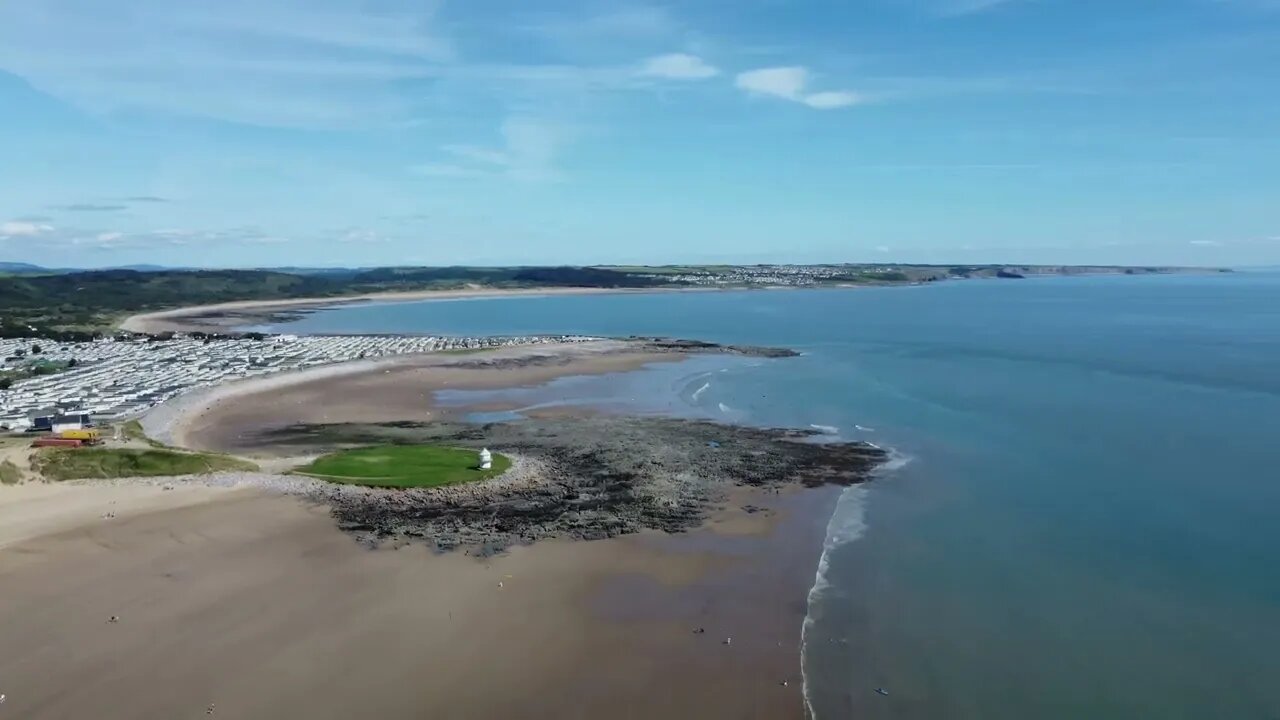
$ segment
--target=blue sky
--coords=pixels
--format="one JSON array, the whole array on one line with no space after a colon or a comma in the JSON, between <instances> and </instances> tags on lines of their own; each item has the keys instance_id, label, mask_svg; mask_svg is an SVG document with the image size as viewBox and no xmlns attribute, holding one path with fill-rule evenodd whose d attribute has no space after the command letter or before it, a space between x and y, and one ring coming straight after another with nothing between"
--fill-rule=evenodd
<instances>
[{"instance_id":1,"label":"blue sky","mask_svg":"<svg viewBox=\"0 0 1280 720\"><path fill-rule=\"evenodd\" d=\"M1246 264L1280 264L1280 0L688 0L676 3L381 0L44 0L0 3L0 259L75 267L141 263L208 266L843 261Z\"/></svg>"}]
</instances>

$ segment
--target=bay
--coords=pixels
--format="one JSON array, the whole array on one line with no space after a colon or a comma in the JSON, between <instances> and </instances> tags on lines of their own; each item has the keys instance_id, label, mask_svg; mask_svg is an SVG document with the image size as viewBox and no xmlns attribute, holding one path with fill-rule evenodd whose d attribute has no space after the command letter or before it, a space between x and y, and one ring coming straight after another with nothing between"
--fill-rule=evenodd
<instances>
[{"instance_id":1,"label":"bay","mask_svg":"<svg viewBox=\"0 0 1280 720\"><path fill-rule=\"evenodd\" d=\"M614 336L644 334L796 348L803 357L778 361L708 358L619 379L570 379L579 385L533 392L530 405L569 396L629 404L642 411L696 415L764 425L817 426L840 437L872 441L895 451L895 468L864 488L847 491L832 520L805 631L806 690L817 718L1272 718L1280 715L1280 442L1280 274L1235 273L1219 275L1122 276L951 282L917 287L553 297L354 305L320 311L278 328L288 332L381 332L462 335L573 333Z\"/></svg>"}]
</instances>

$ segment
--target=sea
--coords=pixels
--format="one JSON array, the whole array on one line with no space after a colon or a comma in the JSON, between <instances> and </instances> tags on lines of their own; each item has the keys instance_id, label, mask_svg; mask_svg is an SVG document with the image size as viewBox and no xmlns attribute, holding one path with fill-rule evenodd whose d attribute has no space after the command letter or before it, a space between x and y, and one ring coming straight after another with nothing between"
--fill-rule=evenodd
<instances>
[{"instance_id":1,"label":"sea","mask_svg":"<svg viewBox=\"0 0 1280 720\"><path fill-rule=\"evenodd\" d=\"M526 408L573 401L612 404L637 412L692 415L750 424L812 428L832 438L869 441L890 450L894 459L873 482L844 491L830 521L804 624L803 670L809 711L820 720L851 718L1280 719L1280 273L1238 272L1200 275L1107 276L955 281L909 287L568 296L351 305L324 310L278 328L288 332L368 332L479 335L574 333L608 336L657 335L794 348L803 356L779 360L709 356L617 377L568 378L522 392ZM444 403L473 399L444 393Z\"/></svg>"}]
</instances>

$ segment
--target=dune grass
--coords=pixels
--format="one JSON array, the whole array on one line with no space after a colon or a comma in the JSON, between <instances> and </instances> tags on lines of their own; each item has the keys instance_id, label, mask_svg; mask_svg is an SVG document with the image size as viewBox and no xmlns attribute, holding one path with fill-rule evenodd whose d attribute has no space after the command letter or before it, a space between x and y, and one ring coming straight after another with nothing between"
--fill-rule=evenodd
<instances>
[{"instance_id":1,"label":"dune grass","mask_svg":"<svg viewBox=\"0 0 1280 720\"><path fill-rule=\"evenodd\" d=\"M253 471L259 469L253 463L223 455L178 452L158 449L48 448L37 452L33 461L33 468L48 480L98 479L187 475L226 471Z\"/></svg>"},{"instance_id":2,"label":"dune grass","mask_svg":"<svg viewBox=\"0 0 1280 720\"><path fill-rule=\"evenodd\" d=\"M296 473L339 483L394 488L437 487L486 479L500 475L511 467L511 459L494 452L492 470L479 470L477 451L473 450L426 445L393 445L361 448L338 452L323 456L307 466L297 469Z\"/></svg>"}]
</instances>

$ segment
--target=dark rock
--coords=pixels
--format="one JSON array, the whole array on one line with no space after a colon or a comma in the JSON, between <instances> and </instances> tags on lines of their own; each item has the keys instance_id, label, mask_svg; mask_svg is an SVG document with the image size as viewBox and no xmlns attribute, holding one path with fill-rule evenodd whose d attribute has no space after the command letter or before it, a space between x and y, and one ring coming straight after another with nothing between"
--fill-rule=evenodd
<instances>
[{"instance_id":1,"label":"dark rock","mask_svg":"<svg viewBox=\"0 0 1280 720\"><path fill-rule=\"evenodd\" d=\"M271 433L261 440L275 447L287 446L309 454L321 449L388 443L437 443L476 448L487 446L525 457L546 469L537 480L510 488L500 483L480 483L434 491L391 491L371 493L336 493L327 500L340 527L372 545L388 538L423 540L441 552L464 546L485 557L508 546L553 537L600 539L652 529L678 533L701 524L735 484L774 489L787 485L848 485L865 481L886 456L884 451L863 442L813 442L814 430L764 429L667 418L597 417L536 419L482 426L463 423L298 426ZM750 514L763 509L749 504L742 509ZM712 447L709 438L719 438L720 448Z\"/></svg>"}]
</instances>

